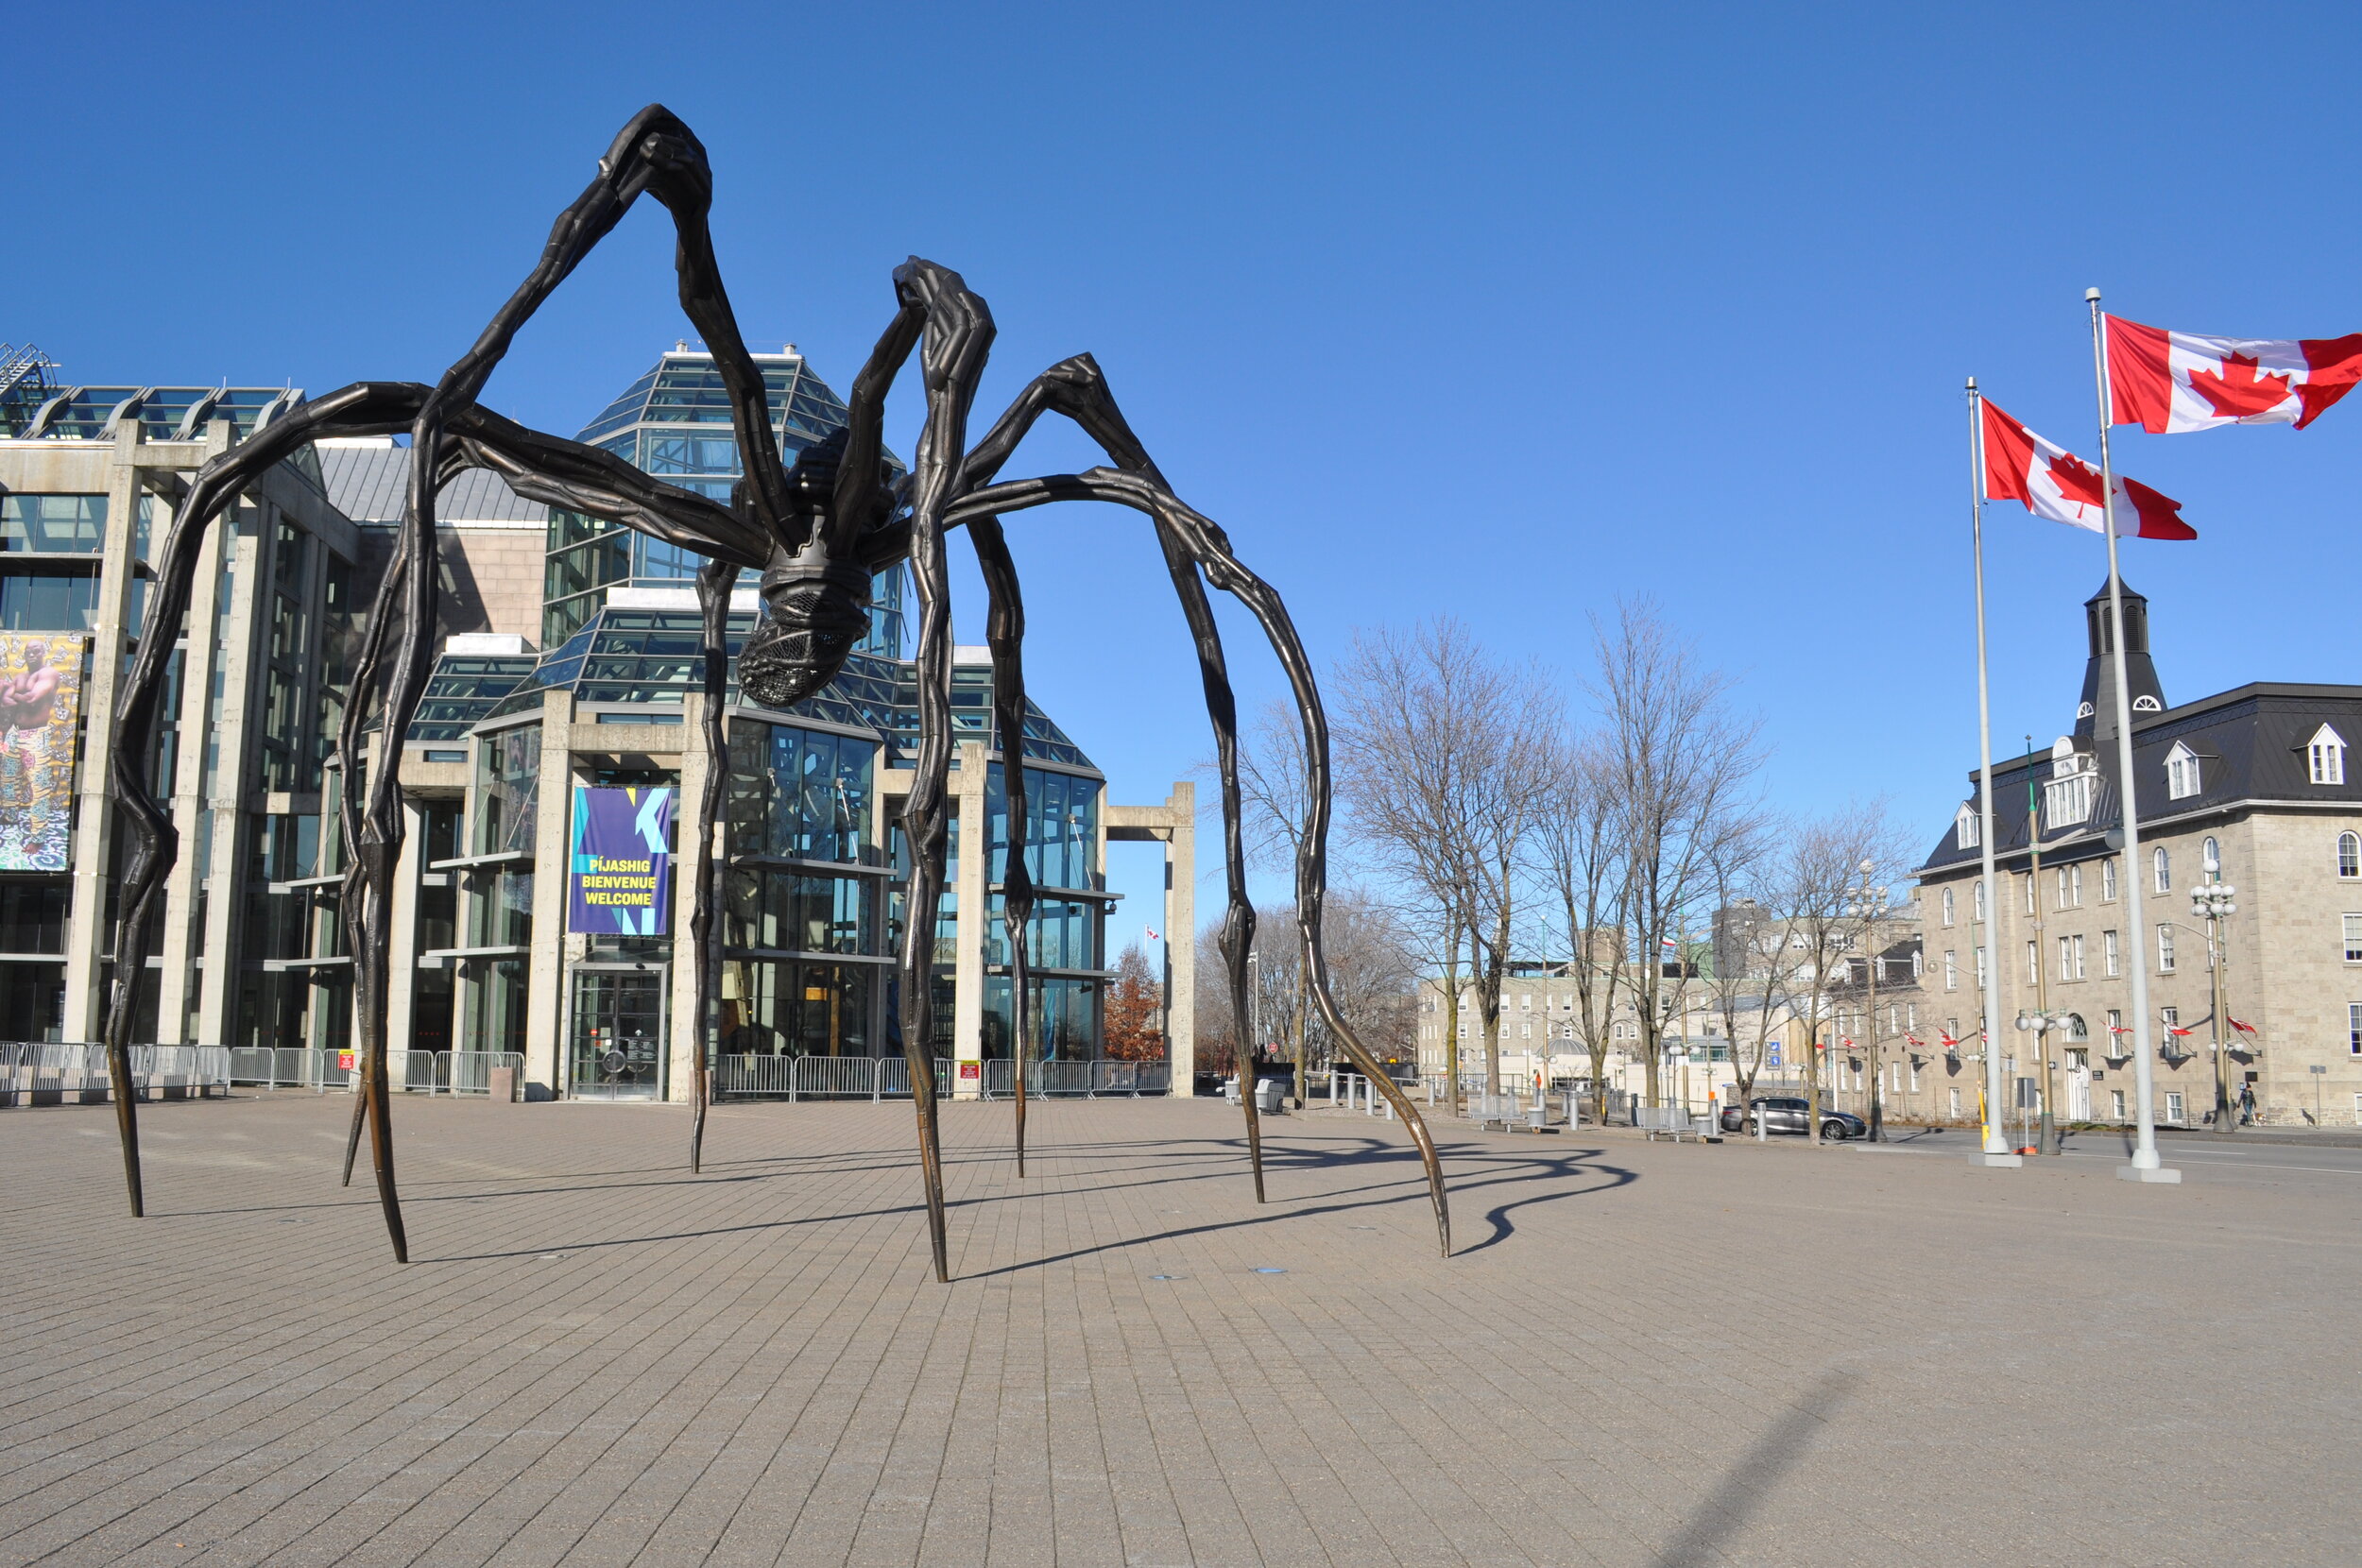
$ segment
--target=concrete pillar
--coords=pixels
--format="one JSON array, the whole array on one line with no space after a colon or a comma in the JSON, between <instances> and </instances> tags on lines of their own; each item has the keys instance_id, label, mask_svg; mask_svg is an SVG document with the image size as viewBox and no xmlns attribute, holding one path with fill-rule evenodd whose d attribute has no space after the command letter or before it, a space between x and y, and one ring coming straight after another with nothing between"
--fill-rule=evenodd
<instances>
[{"instance_id":1,"label":"concrete pillar","mask_svg":"<svg viewBox=\"0 0 2362 1568\"><path fill-rule=\"evenodd\" d=\"M424 811L418 798L405 794L401 803L404 835L396 866L389 909L389 932L387 1014L388 1083L399 1090L406 1082L406 1053L412 1048L415 1022L415 989L418 967L417 933L419 876L423 866ZM398 767L402 748L394 746L394 764Z\"/></svg>"},{"instance_id":2,"label":"concrete pillar","mask_svg":"<svg viewBox=\"0 0 2362 1568\"><path fill-rule=\"evenodd\" d=\"M1194 1091L1194 990L1195 986L1194 847L1195 803L1193 782L1176 781L1166 804L1169 814L1165 867L1166 881L1163 934L1166 940L1167 980L1165 994L1166 1033L1173 1096L1190 1096Z\"/></svg>"},{"instance_id":3,"label":"concrete pillar","mask_svg":"<svg viewBox=\"0 0 2362 1568\"><path fill-rule=\"evenodd\" d=\"M190 592L186 624L206 629L205 635L188 638L184 644L176 765L166 806L182 849L165 882L166 912L159 950L159 1036L164 1041L180 1041L186 1010L186 987L197 945L195 927L199 865L210 853L205 814L205 766L210 723L209 706L215 667L215 642L210 632L217 616L224 528L208 531ZM157 503L153 537L160 539L166 525L166 508Z\"/></svg>"},{"instance_id":4,"label":"concrete pillar","mask_svg":"<svg viewBox=\"0 0 2362 1568\"><path fill-rule=\"evenodd\" d=\"M699 834L710 834L717 861L723 851L718 821L708 825L700 812L709 766L702 741L704 692L692 690L682 696L684 744L679 760L672 910L669 919L675 959L671 969L670 1044L666 1099L684 1103L693 1101L697 1053L706 1045L703 1023L697 1015L695 957L691 932L697 895L695 863Z\"/></svg>"},{"instance_id":5,"label":"concrete pillar","mask_svg":"<svg viewBox=\"0 0 2362 1568\"><path fill-rule=\"evenodd\" d=\"M94 1041L103 1028L106 1000L100 994L100 952L105 944L104 926L113 825L109 778L111 757L111 724L121 677L135 555L134 537L141 487L136 463L144 434L136 418L119 426L107 480L108 521L103 539L90 673L82 693L82 746L72 856L67 988L61 1032L66 1040Z\"/></svg>"},{"instance_id":6,"label":"concrete pillar","mask_svg":"<svg viewBox=\"0 0 2362 1568\"><path fill-rule=\"evenodd\" d=\"M958 749L958 767L953 779L959 856L955 885L956 908L953 1053L960 1065L953 1072L954 1099L975 1099L982 1094L982 1067L969 1077L967 1065L982 1063L985 962L989 918L989 884L993 868L986 804L989 752L982 742L962 742Z\"/></svg>"},{"instance_id":7,"label":"concrete pillar","mask_svg":"<svg viewBox=\"0 0 2362 1568\"><path fill-rule=\"evenodd\" d=\"M259 754L259 706L264 683L255 678L259 616L267 605L265 540L271 538L275 518L267 503L243 500L228 511L216 528L222 548L231 552L231 584L220 661L225 691L219 720L210 734L200 726L197 743L215 743L215 764L207 804L211 810L207 878L211 893L206 905L205 970L195 1020L196 1038L203 1044L226 1042L234 1014L241 893L249 870L248 850L255 826L247 810L264 783L253 762ZM190 621L190 639L211 639L212 627Z\"/></svg>"},{"instance_id":8,"label":"concrete pillar","mask_svg":"<svg viewBox=\"0 0 2362 1568\"><path fill-rule=\"evenodd\" d=\"M527 1031L524 1074L527 1084L547 1095L564 1095L568 1086L562 1032L567 1007L566 983L565 895L573 779L570 741L573 709L571 690L544 691L536 829L533 929L528 971Z\"/></svg>"}]
</instances>

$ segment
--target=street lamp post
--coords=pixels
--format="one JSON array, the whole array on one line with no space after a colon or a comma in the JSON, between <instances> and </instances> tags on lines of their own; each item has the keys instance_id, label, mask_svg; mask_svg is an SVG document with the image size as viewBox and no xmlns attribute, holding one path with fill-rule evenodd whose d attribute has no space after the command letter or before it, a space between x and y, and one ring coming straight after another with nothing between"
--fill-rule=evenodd
<instances>
[{"instance_id":1,"label":"street lamp post","mask_svg":"<svg viewBox=\"0 0 2362 1568\"><path fill-rule=\"evenodd\" d=\"M2039 1152L2054 1156L2062 1153L2051 1101L2053 1085L2050 1080L2051 1053L2045 1037L2051 1031L2071 1034L2075 1015L2065 1011L2049 1011L2038 1008L2021 1011L2015 1020L2016 1029L2031 1031L2035 1036L2037 1052L2044 1069L2044 1080L2040 1097L2040 1117L2038 1125L2037 1147Z\"/></svg>"},{"instance_id":2,"label":"street lamp post","mask_svg":"<svg viewBox=\"0 0 2362 1568\"><path fill-rule=\"evenodd\" d=\"M2216 1130L2218 1135L2234 1134L2237 1123L2230 1099L2223 970L2225 958L2221 937L2221 922L2236 912L2234 887L2211 879L2192 889L2192 917L2204 921L2208 945L2212 1010L2212 1032L2217 1095L2215 1113ZM2219 877L2219 861L2210 861L2206 869L2210 878Z\"/></svg>"},{"instance_id":3,"label":"street lamp post","mask_svg":"<svg viewBox=\"0 0 2362 1568\"><path fill-rule=\"evenodd\" d=\"M1873 1075L1867 1107L1867 1139L1873 1143L1882 1141L1882 1102L1883 1066L1879 1047L1876 993L1879 963L1874 919L1884 911L1884 886L1873 886L1875 862L1866 858L1859 862L1860 884L1848 900L1852 910L1862 921L1867 960L1867 992L1868 1053Z\"/></svg>"}]
</instances>

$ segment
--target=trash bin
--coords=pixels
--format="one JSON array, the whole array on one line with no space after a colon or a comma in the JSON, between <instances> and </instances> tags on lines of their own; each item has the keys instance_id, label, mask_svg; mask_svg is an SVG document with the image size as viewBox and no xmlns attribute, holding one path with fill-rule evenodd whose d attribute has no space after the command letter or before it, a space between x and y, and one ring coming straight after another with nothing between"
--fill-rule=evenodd
<instances>
[{"instance_id":1,"label":"trash bin","mask_svg":"<svg viewBox=\"0 0 2362 1568\"><path fill-rule=\"evenodd\" d=\"M1287 1082L1277 1079L1258 1079L1255 1084L1256 1107L1259 1114L1279 1114L1283 1111L1288 1086Z\"/></svg>"}]
</instances>

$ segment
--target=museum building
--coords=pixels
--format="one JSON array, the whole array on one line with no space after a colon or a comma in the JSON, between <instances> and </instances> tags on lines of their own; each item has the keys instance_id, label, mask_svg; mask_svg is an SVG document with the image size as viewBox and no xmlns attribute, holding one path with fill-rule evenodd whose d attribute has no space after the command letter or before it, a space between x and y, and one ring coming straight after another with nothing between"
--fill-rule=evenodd
<instances>
[{"instance_id":1,"label":"museum building","mask_svg":"<svg viewBox=\"0 0 2362 1568\"><path fill-rule=\"evenodd\" d=\"M687 1098L694 1036L686 940L703 768L696 557L608 522L524 501L485 470L449 484L438 504L441 652L399 759L408 824L397 887L389 1035L397 1052L514 1053L530 1097ZM333 749L368 588L388 559L409 474L407 447L383 437L323 441L270 472L209 544L187 624L214 629L176 650L171 724L157 763L183 838L149 961L161 979L137 1039L340 1049L351 1042L351 963L340 921ZM114 846L104 784L113 689L136 646L149 555L196 468L301 401L300 390L69 386L43 361L0 390L0 701L8 694L7 632L42 630L80 639L80 745L70 866L52 872L9 870L9 761L0 770L0 1039L94 1039L111 947ZM901 567L878 574L870 631L831 686L788 712L727 700L722 1088L774 1093L791 1082L778 1067L806 1058L899 1060L889 1035L908 865L895 821L911 776L917 720ZM1190 930L1193 805L1189 783L1153 806L1110 803L1100 770L1049 716L1029 706L1023 745L1036 907L1031 1007L1044 1057L1076 1065L1098 1059L1105 980L1106 844L1128 838L1165 845L1167 930ZM984 650L955 655L952 858L936 924L934 1035L958 1094L1004 1081L1013 1006L995 865L1007 841L1007 811ZM726 498L741 470L726 399L709 355L683 346L666 353L579 435L676 484ZM569 867L587 790L669 793L669 848L680 856L661 913L634 934L569 930ZM757 357L786 461L842 426L845 405L793 349ZM1172 943L1165 1035L1175 1085L1190 1084L1190 944ZM732 650L755 623L754 572L732 594Z\"/></svg>"},{"instance_id":2,"label":"museum building","mask_svg":"<svg viewBox=\"0 0 2362 1568\"><path fill-rule=\"evenodd\" d=\"M1928 1010L1966 1020L1963 1054L1973 1055L1983 986L1998 985L2005 1075L2020 1085L2011 1103L2040 1095L2049 1076L2062 1119L2110 1123L2134 1117L2131 966L2148 966L2156 1120L2168 1125L2204 1125L2216 1103L2218 1059L2234 1104L2245 1087L2263 1122L2362 1125L2362 758L2350 764L2345 750L2362 738L2362 685L2255 683L2169 706L2150 654L2148 602L2127 587L2122 597L2140 842L2138 863L2124 864L2108 594L2104 587L2084 604L2089 655L2072 728L2047 748L1994 765L1996 889L1983 885L1977 779L1918 872L1925 962L1919 983ZM2045 1074L2032 1034L2011 1027L2021 1011L2067 1015ZM2237 911L2213 929L2193 912L2193 886L2230 883ZM2129 918L2128 888L2137 877L2146 906L2138 928ZM2213 963L2219 959L2225 1005L2216 1017Z\"/></svg>"}]
</instances>

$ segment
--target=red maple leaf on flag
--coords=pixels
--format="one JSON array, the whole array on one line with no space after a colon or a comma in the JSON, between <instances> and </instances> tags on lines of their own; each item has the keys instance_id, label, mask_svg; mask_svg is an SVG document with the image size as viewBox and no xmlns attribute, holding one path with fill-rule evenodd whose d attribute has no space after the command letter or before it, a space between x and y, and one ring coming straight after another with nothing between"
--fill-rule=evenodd
<instances>
[{"instance_id":1,"label":"red maple leaf on flag","mask_svg":"<svg viewBox=\"0 0 2362 1568\"><path fill-rule=\"evenodd\" d=\"M2100 473L2069 452L2048 461L2048 472L2061 490L2062 497L2071 504L2086 505L2097 509L2103 505L2103 491Z\"/></svg>"},{"instance_id":2,"label":"red maple leaf on flag","mask_svg":"<svg viewBox=\"0 0 2362 1568\"><path fill-rule=\"evenodd\" d=\"M2258 375L2256 359L2231 353L2222 361L2222 372L2196 371L2190 377L2192 388L2212 404L2217 418L2237 418L2270 411L2288 399L2291 375Z\"/></svg>"}]
</instances>

